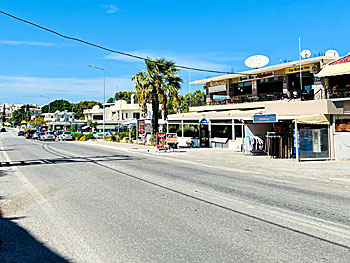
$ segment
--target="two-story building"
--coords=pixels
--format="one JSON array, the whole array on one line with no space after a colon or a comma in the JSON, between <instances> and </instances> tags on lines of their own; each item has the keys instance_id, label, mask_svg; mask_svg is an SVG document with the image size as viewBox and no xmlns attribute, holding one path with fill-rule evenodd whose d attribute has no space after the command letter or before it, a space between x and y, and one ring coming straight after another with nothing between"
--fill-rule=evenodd
<instances>
[{"instance_id":1,"label":"two-story building","mask_svg":"<svg viewBox=\"0 0 350 263\"><path fill-rule=\"evenodd\" d=\"M42 116L44 117L44 121L47 126L48 126L50 130L66 130L76 124L79 131L82 127L86 126L87 122L83 120L76 120L74 117L74 112L62 111L57 111L53 113L43 113Z\"/></svg>"},{"instance_id":2,"label":"two-story building","mask_svg":"<svg viewBox=\"0 0 350 263\"><path fill-rule=\"evenodd\" d=\"M137 120L141 119L145 119L147 123L149 122L152 117L152 111L151 104L147 104L146 107L147 108L146 113L142 112L139 106L139 104L134 102L134 96L132 96L131 104L126 102L127 101L121 100L117 101L113 103L105 103L105 130L109 130L113 132L120 131L128 130L130 126L134 126L137 124ZM97 131L99 132L103 131L103 108L96 104L92 109L88 109L84 110L84 116L87 123L97 122ZM164 125L164 121L162 117L159 122L160 126Z\"/></svg>"},{"instance_id":3,"label":"two-story building","mask_svg":"<svg viewBox=\"0 0 350 263\"><path fill-rule=\"evenodd\" d=\"M206 106L191 107L189 113L168 115L168 132L177 132L180 137L189 137L197 146L206 147L221 147L252 154L266 154L272 157L280 158L315 159L339 159L350 158L350 152L345 145L349 142L348 134L338 132L341 125L346 130L345 123L350 122L350 94L344 93L340 96L333 97L333 91L325 85L325 79L316 75L329 63L339 58L333 57L318 57L285 63L242 72L194 81L190 84L202 84L207 94Z\"/></svg>"}]
</instances>

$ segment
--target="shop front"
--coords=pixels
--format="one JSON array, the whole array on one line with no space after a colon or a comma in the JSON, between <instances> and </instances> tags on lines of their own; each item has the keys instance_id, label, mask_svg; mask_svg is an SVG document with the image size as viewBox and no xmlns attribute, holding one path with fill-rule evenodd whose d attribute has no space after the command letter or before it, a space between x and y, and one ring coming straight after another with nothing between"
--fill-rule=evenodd
<instances>
[{"instance_id":1,"label":"shop front","mask_svg":"<svg viewBox=\"0 0 350 263\"><path fill-rule=\"evenodd\" d=\"M274 158L292 158L294 153L292 146L292 133L293 127L291 119L278 119L277 114L255 114L252 121L245 121L245 152L254 155L267 155Z\"/></svg>"}]
</instances>

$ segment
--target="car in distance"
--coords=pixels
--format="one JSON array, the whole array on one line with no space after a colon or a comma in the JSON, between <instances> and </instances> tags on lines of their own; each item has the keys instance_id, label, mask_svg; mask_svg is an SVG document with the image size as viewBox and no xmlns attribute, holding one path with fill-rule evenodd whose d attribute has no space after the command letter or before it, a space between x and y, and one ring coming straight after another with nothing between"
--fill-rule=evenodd
<instances>
[{"instance_id":1,"label":"car in distance","mask_svg":"<svg viewBox=\"0 0 350 263\"><path fill-rule=\"evenodd\" d=\"M54 141L56 138L54 132L50 131L46 131L45 134L41 135L40 138L42 141L46 141L49 140Z\"/></svg>"},{"instance_id":2,"label":"car in distance","mask_svg":"<svg viewBox=\"0 0 350 263\"><path fill-rule=\"evenodd\" d=\"M32 135L37 131L35 130L28 130L25 134L25 138L28 139L32 138Z\"/></svg>"},{"instance_id":3,"label":"car in distance","mask_svg":"<svg viewBox=\"0 0 350 263\"><path fill-rule=\"evenodd\" d=\"M32 139L36 140L34 139L38 140L39 138L40 132L36 131L32 136Z\"/></svg>"},{"instance_id":4,"label":"car in distance","mask_svg":"<svg viewBox=\"0 0 350 263\"><path fill-rule=\"evenodd\" d=\"M71 140L73 139L72 136L71 132L67 131L65 131L61 133L58 137L59 140Z\"/></svg>"},{"instance_id":5,"label":"car in distance","mask_svg":"<svg viewBox=\"0 0 350 263\"><path fill-rule=\"evenodd\" d=\"M6 132L6 130L3 126L0 131L1 132Z\"/></svg>"},{"instance_id":6,"label":"car in distance","mask_svg":"<svg viewBox=\"0 0 350 263\"><path fill-rule=\"evenodd\" d=\"M18 136L24 136L24 131L20 130L22 131L18 131Z\"/></svg>"}]
</instances>

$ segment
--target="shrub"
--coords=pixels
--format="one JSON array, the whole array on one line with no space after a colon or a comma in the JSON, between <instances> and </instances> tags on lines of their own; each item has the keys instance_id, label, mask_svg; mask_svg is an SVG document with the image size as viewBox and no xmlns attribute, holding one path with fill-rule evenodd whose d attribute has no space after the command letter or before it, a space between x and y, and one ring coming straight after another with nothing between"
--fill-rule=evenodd
<instances>
[{"instance_id":1,"label":"shrub","mask_svg":"<svg viewBox=\"0 0 350 263\"><path fill-rule=\"evenodd\" d=\"M112 134L111 139L111 141L115 142L116 140L116 136Z\"/></svg>"},{"instance_id":2,"label":"shrub","mask_svg":"<svg viewBox=\"0 0 350 263\"><path fill-rule=\"evenodd\" d=\"M127 131L123 132L121 132L120 131L119 136L121 140L124 139L124 138L129 136L129 132Z\"/></svg>"},{"instance_id":3,"label":"shrub","mask_svg":"<svg viewBox=\"0 0 350 263\"><path fill-rule=\"evenodd\" d=\"M72 133L72 136L74 140L80 140L80 139L83 135L84 134L78 133Z\"/></svg>"},{"instance_id":4,"label":"shrub","mask_svg":"<svg viewBox=\"0 0 350 263\"><path fill-rule=\"evenodd\" d=\"M133 143L133 139L131 138L129 142L132 143Z\"/></svg>"},{"instance_id":5,"label":"shrub","mask_svg":"<svg viewBox=\"0 0 350 263\"><path fill-rule=\"evenodd\" d=\"M95 139L94 135L92 133L88 133L90 134L85 135L85 140Z\"/></svg>"},{"instance_id":6,"label":"shrub","mask_svg":"<svg viewBox=\"0 0 350 263\"><path fill-rule=\"evenodd\" d=\"M80 141L86 141L86 136L84 135L80 137L79 140Z\"/></svg>"}]
</instances>

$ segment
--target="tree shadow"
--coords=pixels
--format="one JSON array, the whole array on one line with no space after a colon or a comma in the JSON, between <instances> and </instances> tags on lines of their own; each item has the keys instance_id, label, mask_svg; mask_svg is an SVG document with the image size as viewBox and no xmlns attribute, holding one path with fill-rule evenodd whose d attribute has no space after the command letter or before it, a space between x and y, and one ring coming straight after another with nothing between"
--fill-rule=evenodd
<instances>
[{"instance_id":1,"label":"tree shadow","mask_svg":"<svg viewBox=\"0 0 350 263\"><path fill-rule=\"evenodd\" d=\"M0 206L0 262L4 263L31 262L35 263L44 262L70 262L68 260L58 254L47 247L41 242L34 237L26 230L17 224L15 221L22 219L17 217L13 218L7 218L3 217ZM0 200L2 199L0 196Z\"/></svg>"}]
</instances>

